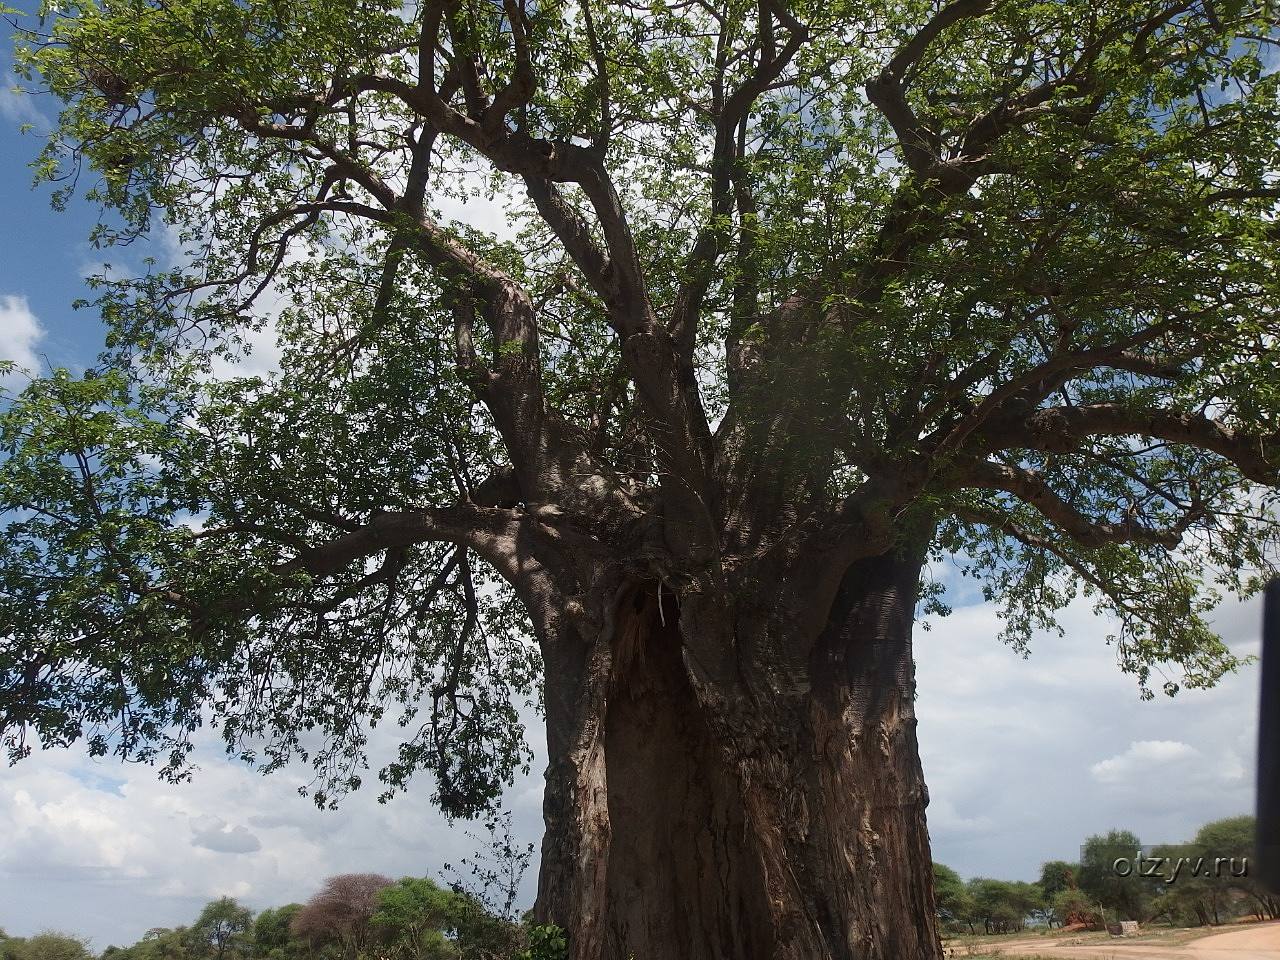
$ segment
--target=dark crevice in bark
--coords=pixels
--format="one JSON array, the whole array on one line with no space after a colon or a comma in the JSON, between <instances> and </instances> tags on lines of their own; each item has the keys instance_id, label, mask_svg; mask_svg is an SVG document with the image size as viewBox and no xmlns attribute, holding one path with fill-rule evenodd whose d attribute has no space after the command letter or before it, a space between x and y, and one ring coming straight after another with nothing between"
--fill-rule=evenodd
<instances>
[{"instance_id":1,"label":"dark crevice in bark","mask_svg":"<svg viewBox=\"0 0 1280 960\"><path fill-rule=\"evenodd\" d=\"M640 945L661 946L661 956L675 960L771 956L771 938L766 920L768 913L759 866L748 840L740 788L699 705L684 666L676 603L655 588L639 588L623 602L627 612L619 618L604 741L611 839L607 877L609 942L604 956L610 960L640 956Z\"/></svg>"}]
</instances>

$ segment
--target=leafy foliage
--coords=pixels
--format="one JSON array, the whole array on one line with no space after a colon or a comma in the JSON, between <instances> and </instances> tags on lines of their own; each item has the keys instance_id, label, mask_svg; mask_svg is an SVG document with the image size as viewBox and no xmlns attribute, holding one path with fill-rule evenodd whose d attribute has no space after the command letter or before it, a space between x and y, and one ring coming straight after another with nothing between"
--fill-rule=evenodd
<instances>
[{"instance_id":1,"label":"leafy foliage","mask_svg":"<svg viewBox=\"0 0 1280 960\"><path fill-rule=\"evenodd\" d=\"M1056 860L1044 863L1041 868L1041 874L1039 882L1046 898L1051 898L1064 890L1075 889L1078 885L1079 865Z\"/></svg>"},{"instance_id":2,"label":"leafy foliage","mask_svg":"<svg viewBox=\"0 0 1280 960\"><path fill-rule=\"evenodd\" d=\"M249 952L251 931L254 929L252 911L240 906L233 898L222 897L207 904L193 925L189 934L199 953L207 954L218 960L247 956Z\"/></svg>"},{"instance_id":3,"label":"leafy foliage","mask_svg":"<svg viewBox=\"0 0 1280 960\"><path fill-rule=\"evenodd\" d=\"M954 869L934 863L935 896L940 920L950 932L1010 933L1021 929L1029 921L1050 927L1082 925L1092 929L1120 919L1134 919L1146 924L1165 921L1172 925L1192 926L1225 923L1241 917L1276 918L1277 899L1257 882L1253 867L1255 824L1253 816L1241 815L1207 823L1200 828L1192 842L1143 848L1134 832L1117 829L1085 838L1079 865L1058 860L1042 863L1039 882L1032 884L977 877L964 882Z\"/></svg>"},{"instance_id":4,"label":"leafy foliage","mask_svg":"<svg viewBox=\"0 0 1280 960\"><path fill-rule=\"evenodd\" d=\"M296 915L303 909L302 905L294 903L275 908L267 908L260 912L254 920L252 931L252 955L263 960L294 960L302 954L301 945L291 936L291 926Z\"/></svg>"},{"instance_id":5,"label":"leafy foliage","mask_svg":"<svg viewBox=\"0 0 1280 960\"><path fill-rule=\"evenodd\" d=\"M1115 865L1118 859L1131 864L1139 854L1141 843L1136 835L1127 830L1112 830L1103 835L1095 835L1087 838L1082 848L1078 882L1080 889L1094 901L1112 912L1111 919L1130 920L1145 920L1151 885L1135 870L1117 871Z\"/></svg>"},{"instance_id":6,"label":"leafy foliage","mask_svg":"<svg viewBox=\"0 0 1280 960\"><path fill-rule=\"evenodd\" d=\"M1280 900L1257 879L1257 858L1254 846L1256 831L1253 816L1237 816L1214 821L1201 827L1191 843L1156 848L1151 855L1166 858L1156 871L1158 879L1151 913L1169 920L1202 924L1217 923L1241 913L1251 913L1260 919L1280 919Z\"/></svg>"},{"instance_id":7,"label":"leafy foliage","mask_svg":"<svg viewBox=\"0 0 1280 960\"><path fill-rule=\"evenodd\" d=\"M151 928L139 942L127 947L108 946L103 952L101 960L191 960L200 955L193 948L193 943L188 927L171 928Z\"/></svg>"},{"instance_id":8,"label":"leafy foliage","mask_svg":"<svg viewBox=\"0 0 1280 960\"><path fill-rule=\"evenodd\" d=\"M85 940L74 935L52 931L43 932L29 938L7 937L0 930L0 956L6 960L91 960L92 955Z\"/></svg>"},{"instance_id":9,"label":"leafy foliage","mask_svg":"<svg viewBox=\"0 0 1280 960\"><path fill-rule=\"evenodd\" d=\"M476 816L527 761L519 708L534 701L549 644L601 629L608 577L668 583L684 603L727 612L769 580L812 587L812 562L838 567L922 540L960 560L1004 611L1005 639L1022 649L1081 593L1114 618L1116 659L1146 694L1209 685L1239 663L1205 621L1222 592L1250 595L1275 568L1280 381L1276 338L1277 24L1271 3L838 0L694 5L264 0L107 0L47 5L18 66L65 105L38 169L62 202L80 188L110 211L94 240L116 246L164 229L183 255L128 279L99 278L106 350L94 370L33 380L1 414L0 725L12 760L38 742L149 760L182 777L196 727L217 723L231 752L271 769L299 756L314 764L318 804L362 784L369 727L393 721L405 728L398 757L377 772L389 794L425 768L447 813ZM267 328L283 347L278 371L266 377L214 377ZM467 198L505 207L505 227L487 231L449 216Z\"/></svg>"},{"instance_id":10,"label":"leafy foliage","mask_svg":"<svg viewBox=\"0 0 1280 960\"><path fill-rule=\"evenodd\" d=\"M957 872L948 866L934 862L933 867L934 895L939 917L944 925L953 928L962 924L968 924L971 919L976 919L976 905L972 895Z\"/></svg>"}]
</instances>

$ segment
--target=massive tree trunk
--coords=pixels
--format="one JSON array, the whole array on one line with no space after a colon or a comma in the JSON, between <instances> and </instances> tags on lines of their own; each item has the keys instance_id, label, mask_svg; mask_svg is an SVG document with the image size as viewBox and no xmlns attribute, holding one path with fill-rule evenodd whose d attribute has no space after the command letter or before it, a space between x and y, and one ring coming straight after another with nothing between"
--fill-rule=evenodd
<instances>
[{"instance_id":1,"label":"massive tree trunk","mask_svg":"<svg viewBox=\"0 0 1280 960\"><path fill-rule=\"evenodd\" d=\"M566 928L573 960L747 960L752 957L785 960L931 960L940 956L925 813L927 798L916 745L911 631L920 565L919 559L891 554L859 562L846 573L820 629L787 612L788 584L755 584L724 612L734 647L724 664L700 663L697 630L706 627L707 611L693 612L653 583L625 583L613 598L600 638L555 644L559 654L547 667L550 766L537 916Z\"/></svg>"}]
</instances>

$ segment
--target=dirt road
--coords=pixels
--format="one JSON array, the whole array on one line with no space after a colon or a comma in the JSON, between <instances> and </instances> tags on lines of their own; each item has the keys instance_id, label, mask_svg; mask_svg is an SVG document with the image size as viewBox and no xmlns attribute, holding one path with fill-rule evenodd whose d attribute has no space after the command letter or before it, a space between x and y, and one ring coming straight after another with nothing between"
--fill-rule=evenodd
<instances>
[{"instance_id":1,"label":"dirt road","mask_svg":"<svg viewBox=\"0 0 1280 960\"><path fill-rule=\"evenodd\" d=\"M1280 921L1207 936L1178 946L1153 943L1126 943L1122 940L1090 946L1060 946L1051 937L998 944L998 955L1010 959L1023 956L1080 960L1280 960Z\"/></svg>"}]
</instances>

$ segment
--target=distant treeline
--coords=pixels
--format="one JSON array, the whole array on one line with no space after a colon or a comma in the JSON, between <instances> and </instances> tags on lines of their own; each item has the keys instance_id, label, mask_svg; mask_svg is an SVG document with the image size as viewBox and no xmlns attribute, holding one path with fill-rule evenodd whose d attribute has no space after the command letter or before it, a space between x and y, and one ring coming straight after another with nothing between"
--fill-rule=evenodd
<instances>
[{"instance_id":1,"label":"distant treeline","mask_svg":"<svg viewBox=\"0 0 1280 960\"><path fill-rule=\"evenodd\" d=\"M377 874L345 874L329 878L306 904L293 903L255 913L228 896L209 902L190 926L150 929L139 942L124 947L108 946L98 960L448 960L561 960L566 943L558 930L504 917L478 895L439 884L429 878L405 878L395 881ZM48 932L29 938L9 938L0 930L0 960L95 960L85 940L72 935Z\"/></svg>"},{"instance_id":2,"label":"distant treeline","mask_svg":"<svg viewBox=\"0 0 1280 960\"><path fill-rule=\"evenodd\" d=\"M952 932L999 933L1020 930L1029 923L1050 927L1077 924L1095 928L1108 921L1127 920L1183 926L1221 924L1249 914L1260 919L1280 919L1280 898L1260 885L1253 861L1254 817L1237 816L1204 824L1190 843L1144 849L1139 838L1131 831L1117 830L1089 837L1083 845L1080 862L1052 861L1043 864L1038 882L1006 881L977 876L965 882L952 868L934 863L936 902L944 926Z\"/></svg>"}]
</instances>

